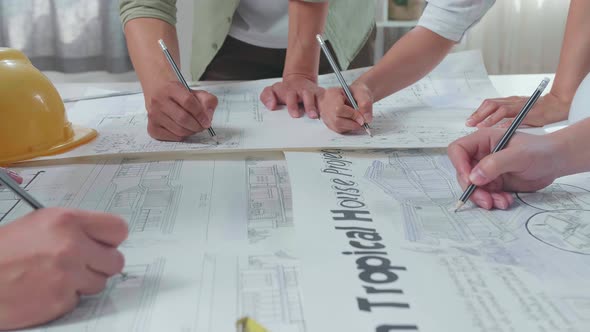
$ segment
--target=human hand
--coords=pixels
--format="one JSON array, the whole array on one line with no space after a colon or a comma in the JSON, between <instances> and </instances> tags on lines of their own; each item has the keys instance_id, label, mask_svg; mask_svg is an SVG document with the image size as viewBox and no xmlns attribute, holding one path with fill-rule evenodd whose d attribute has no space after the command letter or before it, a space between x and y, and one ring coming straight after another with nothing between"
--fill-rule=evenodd
<instances>
[{"instance_id":1,"label":"human hand","mask_svg":"<svg viewBox=\"0 0 590 332\"><path fill-rule=\"evenodd\" d=\"M218 101L215 96L205 91L195 90L189 93L181 83L170 81L161 86L145 90L145 101L148 114L148 124L147 129L150 136L157 140L170 141L181 141L194 134L211 127L211 123L216 106L217 108Z\"/></svg>"},{"instance_id":2,"label":"human hand","mask_svg":"<svg viewBox=\"0 0 590 332\"><path fill-rule=\"evenodd\" d=\"M463 190L472 183L478 186L470 198L474 203L483 208L488 209L494 208L507 209L513 202L513 196L508 192L527 192L539 190L549 185L557 178L562 167L560 163L562 158L557 157L560 150L554 140L549 136L540 136L518 133L512 138L506 148L494 154L489 154L506 131L496 128L485 128L457 140L449 145L448 154L457 172L457 179Z\"/></svg>"},{"instance_id":3,"label":"human hand","mask_svg":"<svg viewBox=\"0 0 590 332\"><path fill-rule=\"evenodd\" d=\"M283 77L283 81L276 83L271 86L264 89L260 96L260 101L270 110L276 110L279 105L286 105L289 113L293 118L300 118L303 114L299 107L299 103L303 103L305 113L312 119L319 119L319 114L317 104L318 97L323 93L324 89L318 86L316 80L308 76L297 74L288 74Z\"/></svg>"},{"instance_id":4,"label":"human hand","mask_svg":"<svg viewBox=\"0 0 590 332\"><path fill-rule=\"evenodd\" d=\"M362 129L363 124L372 122L373 117L372 110L374 99L373 94L365 84L355 82L349 87L359 107L359 111L355 110L350 104L344 92L341 88L333 88L327 89L320 99L320 111L321 117L325 124L332 130L341 134Z\"/></svg>"},{"instance_id":5,"label":"human hand","mask_svg":"<svg viewBox=\"0 0 590 332\"><path fill-rule=\"evenodd\" d=\"M517 116L529 97L512 96L505 98L486 99L478 109L467 119L466 126L471 127L477 126L479 128L490 127L498 123L505 118L513 118ZM530 126L537 127L567 119L568 114L571 101L562 100L557 95L550 93L540 98L527 115L522 124ZM508 127L513 121L507 121L500 126L502 127Z\"/></svg>"},{"instance_id":6,"label":"human hand","mask_svg":"<svg viewBox=\"0 0 590 332\"><path fill-rule=\"evenodd\" d=\"M17 173L5 168L0 167L0 171L3 171L10 176L13 180L19 184L22 184L23 180L23 178ZM1 189L2 185L0 182L0 187Z\"/></svg>"},{"instance_id":7,"label":"human hand","mask_svg":"<svg viewBox=\"0 0 590 332\"><path fill-rule=\"evenodd\" d=\"M76 306L80 295L90 295L102 292L109 277L121 272L124 265L124 256L116 249L127 237L128 232L126 223L118 217L103 213L55 208L47 208L35 211L5 226L0 226L0 330L28 327L50 321L70 311Z\"/></svg>"}]
</instances>

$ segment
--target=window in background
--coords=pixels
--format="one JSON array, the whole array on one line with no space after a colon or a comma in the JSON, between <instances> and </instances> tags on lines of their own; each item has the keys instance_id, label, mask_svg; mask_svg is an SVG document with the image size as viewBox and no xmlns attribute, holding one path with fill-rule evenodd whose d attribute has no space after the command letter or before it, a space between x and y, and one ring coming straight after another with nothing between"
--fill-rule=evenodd
<instances>
[{"instance_id":1,"label":"window in background","mask_svg":"<svg viewBox=\"0 0 590 332\"><path fill-rule=\"evenodd\" d=\"M92 71L107 71L113 73L120 73L132 70L119 18L118 0L1 0L0 4L0 46L21 49L39 69L73 73Z\"/></svg>"}]
</instances>

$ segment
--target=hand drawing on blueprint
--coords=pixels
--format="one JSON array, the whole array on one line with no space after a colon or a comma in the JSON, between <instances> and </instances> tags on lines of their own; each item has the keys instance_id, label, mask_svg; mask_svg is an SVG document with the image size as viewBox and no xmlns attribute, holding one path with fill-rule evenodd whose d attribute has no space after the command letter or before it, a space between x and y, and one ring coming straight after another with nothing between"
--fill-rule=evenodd
<instances>
[{"instance_id":1,"label":"hand drawing on blueprint","mask_svg":"<svg viewBox=\"0 0 590 332\"><path fill-rule=\"evenodd\" d=\"M374 105L374 139L363 135L340 135L329 130L321 121L307 118L292 119L285 110L269 112L259 100L259 94L265 86L271 85L277 79L213 86L206 89L218 97L219 105L215 113L212 125L218 134L221 144L216 145L206 132L197 134L182 142L162 142L151 139L147 133L147 118L142 95L80 102L67 112L72 122L98 129L99 137L89 144L64 154L43 158L48 159L128 153L225 151L236 150L279 150L301 148L337 147L356 148L394 148L445 147L454 140L472 131L464 126L465 120L483 99L498 96L485 71L479 52L464 52L450 55L428 76L410 87L382 100ZM337 86L334 74L319 77L320 84L326 87ZM355 70L344 74L350 83L364 71Z\"/></svg>"},{"instance_id":2,"label":"hand drawing on blueprint","mask_svg":"<svg viewBox=\"0 0 590 332\"><path fill-rule=\"evenodd\" d=\"M377 150L353 151L328 149L316 152L286 152L293 188L294 205L307 207L294 210L297 233L312 234L298 252L304 274L302 290L306 300L305 315L309 329L358 330L383 324L405 324L421 331L459 330L470 331L491 331L552 330L585 331L590 324L590 294L579 291L590 287L589 225L590 177L584 174L558 179L555 184L537 193L518 194L518 198L510 209L489 211L473 207L455 213L448 211L462 192L457 183L454 169L444 150ZM330 269L324 269L325 261L331 262ZM321 310L329 306L333 311Z\"/></svg>"}]
</instances>

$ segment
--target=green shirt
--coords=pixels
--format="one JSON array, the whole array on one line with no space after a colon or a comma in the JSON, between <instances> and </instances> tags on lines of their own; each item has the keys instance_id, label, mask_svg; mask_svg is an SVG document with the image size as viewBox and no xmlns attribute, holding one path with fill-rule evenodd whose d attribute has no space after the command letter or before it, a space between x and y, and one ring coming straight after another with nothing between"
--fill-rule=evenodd
<instances>
[{"instance_id":1,"label":"green shirt","mask_svg":"<svg viewBox=\"0 0 590 332\"><path fill-rule=\"evenodd\" d=\"M375 1L349 0L332 0L325 29L325 36L331 43L339 62L343 68L347 68L365 43L374 25L375 11ZM194 0L193 47L191 66L192 77L201 77L206 68L215 56L227 36L231 26L234 13L239 5L239 0ZM176 0L120 0L120 14L123 25L134 18L154 18L162 20L172 25L176 25ZM323 0L302 0L308 2L323 2Z\"/></svg>"}]
</instances>

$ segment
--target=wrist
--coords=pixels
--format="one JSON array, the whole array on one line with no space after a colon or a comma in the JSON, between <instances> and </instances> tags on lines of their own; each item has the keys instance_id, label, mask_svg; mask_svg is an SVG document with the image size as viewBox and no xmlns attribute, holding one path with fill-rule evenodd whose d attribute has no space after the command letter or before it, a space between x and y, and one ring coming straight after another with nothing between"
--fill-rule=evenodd
<instances>
[{"instance_id":1,"label":"wrist","mask_svg":"<svg viewBox=\"0 0 590 332\"><path fill-rule=\"evenodd\" d=\"M548 124L557 122L562 121L567 119L572 99L567 97L562 96L553 91L544 96L543 97L544 101L547 101L547 105L550 107L545 108L542 115L544 124Z\"/></svg>"},{"instance_id":2,"label":"wrist","mask_svg":"<svg viewBox=\"0 0 590 332\"><path fill-rule=\"evenodd\" d=\"M580 152L576 151L577 141L575 135L568 134L567 130L560 130L547 135L551 143L548 150L549 158L553 159L556 163L556 178L573 174L584 171L580 166L579 158Z\"/></svg>"}]
</instances>

